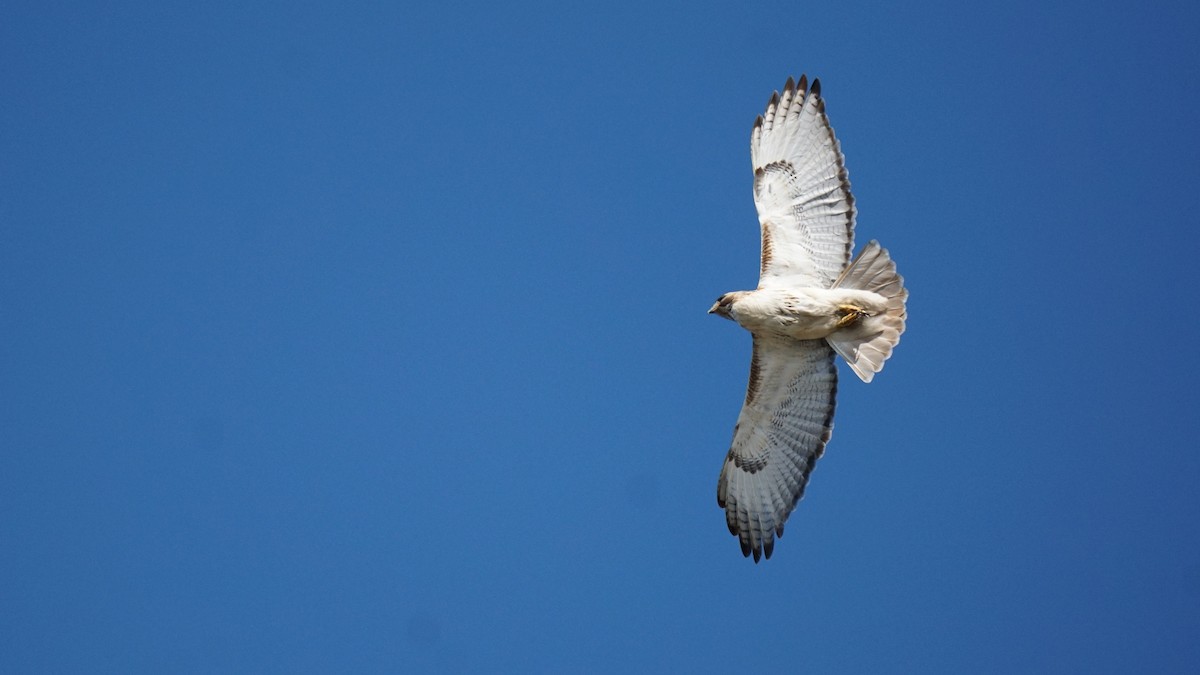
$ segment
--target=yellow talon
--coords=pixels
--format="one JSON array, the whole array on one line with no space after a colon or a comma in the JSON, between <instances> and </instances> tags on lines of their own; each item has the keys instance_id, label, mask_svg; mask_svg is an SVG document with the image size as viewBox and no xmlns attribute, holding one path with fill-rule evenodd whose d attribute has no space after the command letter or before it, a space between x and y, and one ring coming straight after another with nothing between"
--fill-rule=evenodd
<instances>
[{"instance_id":1,"label":"yellow talon","mask_svg":"<svg viewBox=\"0 0 1200 675\"><path fill-rule=\"evenodd\" d=\"M838 310L843 314L838 320L835 329L842 329L854 325L861 319L870 315L867 312L858 306L852 305L839 305Z\"/></svg>"}]
</instances>

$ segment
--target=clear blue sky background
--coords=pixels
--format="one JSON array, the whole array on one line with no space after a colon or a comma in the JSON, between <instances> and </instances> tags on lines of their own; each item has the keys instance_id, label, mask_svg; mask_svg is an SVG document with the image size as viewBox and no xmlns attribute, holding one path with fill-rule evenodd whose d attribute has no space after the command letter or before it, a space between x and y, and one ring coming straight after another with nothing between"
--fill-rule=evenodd
<instances>
[{"instance_id":1,"label":"clear blue sky background","mask_svg":"<svg viewBox=\"0 0 1200 675\"><path fill-rule=\"evenodd\" d=\"M995 3L768 2L652 3L8 3L0 12L0 664L2 672L1091 672L1183 672L1200 662L1200 461L1197 421L1197 215L1200 211L1200 24L1195 3L1027 1ZM909 330L882 376L865 386L844 370L834 438L770 562L743 560L715 502L715 484L748 377L749 335L705 312L717 294L756 284L758 241L748 150L750 126L772 91L803 71L820 77L859 204L859 243L876 237L891 249L911 290Z\"/></svg>"}]
</instances>

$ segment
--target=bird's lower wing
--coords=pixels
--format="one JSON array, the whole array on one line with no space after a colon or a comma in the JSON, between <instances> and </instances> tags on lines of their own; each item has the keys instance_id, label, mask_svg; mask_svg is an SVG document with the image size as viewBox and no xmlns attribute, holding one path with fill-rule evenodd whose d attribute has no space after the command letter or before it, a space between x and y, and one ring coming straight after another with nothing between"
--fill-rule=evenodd
<instances>
[{"instance_id":1,"label":"bird's lower wing","mask_svg":"<svg viewBox=\"0 0 1200 675\"><path fill-rule=\"evenodd\" d=\"M758 559L771 556L775 537L782 536L785 521L803 495L809 476L831 435L837 383L833 349L823 340L798 341L755 335L750 377L746 399L736 425L732 445L721 472L717 492L718 504L725 509L728 528L739 540L743 554Z\"/></svg>"}]
</instances>

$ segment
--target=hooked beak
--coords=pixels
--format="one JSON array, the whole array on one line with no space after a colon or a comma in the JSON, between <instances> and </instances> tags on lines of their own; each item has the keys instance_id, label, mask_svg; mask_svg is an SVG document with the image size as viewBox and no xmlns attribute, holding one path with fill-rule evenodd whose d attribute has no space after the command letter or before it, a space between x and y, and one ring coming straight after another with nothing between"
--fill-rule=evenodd
<instances>
[{"instance_id":1,"label":"hooked beak","mask_svg":"<svg viewBox=\"0 0 1200 675\"><path fill-rule=\"evenodd\" d=\"M716 301L708 311L709 314L715 313L719 307L720 303L719 301Z\"/></svg>"}]
</instances>

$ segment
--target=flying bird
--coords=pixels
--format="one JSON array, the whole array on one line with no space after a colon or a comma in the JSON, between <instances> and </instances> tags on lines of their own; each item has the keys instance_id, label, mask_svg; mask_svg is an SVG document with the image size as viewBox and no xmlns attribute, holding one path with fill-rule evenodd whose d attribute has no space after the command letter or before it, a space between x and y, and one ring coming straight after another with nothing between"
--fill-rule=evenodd
<instances>
[{"instance_id":1,"label":"flying bird","mask_svg":"<svg viewBox=\"0 0 1200 675\"><path fill-rule=\"evenodd\" d=\"M738 537L744 557L769 558L786 521L803 494L810 475L831 436L837 385L835 355L840 355L859 378L868 383L880 371L905 330L907 290L887 250L872 240L851 260L856 210L841 149L827 118L819 80L802 77L796 82L789 78L783 90L772 95L763 114L756 119L751 136L754 198L759 218L761 238L760 280L756 290L725 293L708 311L736 322L752 334L753 347L747 391L718 483L717 502L725 511L729 532Z\"/></svg>"}]
</instances>

